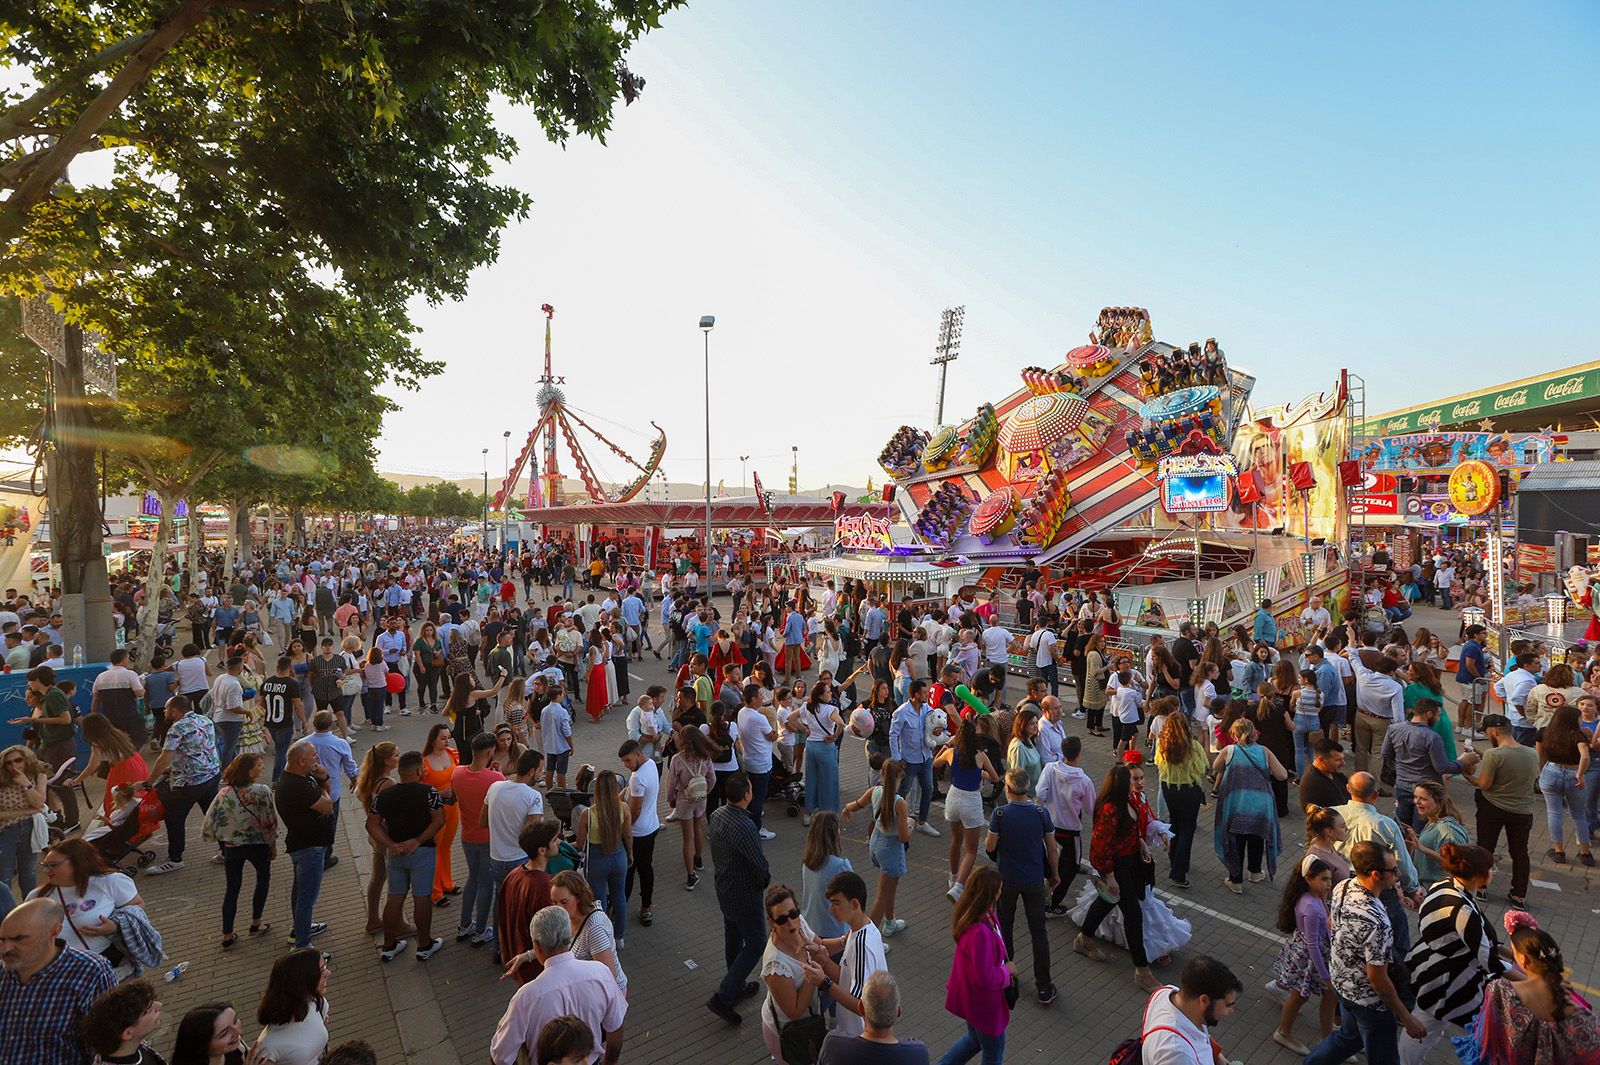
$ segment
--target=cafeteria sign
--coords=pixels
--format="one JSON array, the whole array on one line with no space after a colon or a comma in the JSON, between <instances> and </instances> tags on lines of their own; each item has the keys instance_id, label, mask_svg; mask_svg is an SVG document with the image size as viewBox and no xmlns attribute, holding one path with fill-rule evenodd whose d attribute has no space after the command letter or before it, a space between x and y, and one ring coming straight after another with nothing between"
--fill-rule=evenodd
<instances>
[{"instance_id":1,"label":"cafeteria sign","mask_svg":"<svg viewBox=\"0 0 1600 1065\"><path fill-rule=\"evenodd\" d=\"M1557 373L1525 382L1509 388L1472 395L1429 407L1418 408L1389 417L1368 420L1360 428L1367 435L1387 435L1437 430L1440 426L1473 423L1506 415L1578 401L1600 398L1600 369L1587 369Z\"/></svg>"},{"instance_id":2,"label":"cafeteria sign","mask_svg":"<svg viewBox=\"0 0 1600 1065\"><path fill-rule=\"evenodd\" d=\"M889 521L867 515L854 516L840 516L834 523L836 544L847 550L875 550L892 547Z\"/></svg>"}]
</instances>

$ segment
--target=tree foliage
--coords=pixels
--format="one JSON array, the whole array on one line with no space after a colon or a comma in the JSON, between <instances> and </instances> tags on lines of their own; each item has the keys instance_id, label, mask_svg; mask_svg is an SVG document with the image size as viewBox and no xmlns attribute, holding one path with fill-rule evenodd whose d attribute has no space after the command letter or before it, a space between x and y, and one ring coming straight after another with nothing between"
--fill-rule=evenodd
<instances>
[{"instance_id":1,"label":"tree foliage","mask_svg":"<svg viewBox=\"0 0 1600 1065\"><path fill-rule=\"evenodd\" d=\"M463 489L453 482L442 481L430 484L415 485L403 493L403 499L398 512L413 517L436 518L473 518L481 516L481 502L478 496Z\"/></svg>"}]
</instances>

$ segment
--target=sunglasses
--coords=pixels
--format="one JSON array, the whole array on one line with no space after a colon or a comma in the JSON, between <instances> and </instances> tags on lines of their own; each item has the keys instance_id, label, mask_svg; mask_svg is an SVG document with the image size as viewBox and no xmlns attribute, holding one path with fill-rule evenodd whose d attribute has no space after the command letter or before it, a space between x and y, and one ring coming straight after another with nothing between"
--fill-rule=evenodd
<instances>
[{"instance_id":1,"label":"sunglasses","mask_svg":"<svg viewBox=\"0 0 1600 1065\"><path fill-rule=\"evenodd\" d=\"M799 909L794 909L786 914L781 914L773 915L772 919L775 925L783 926L792 921L800 920L801 915Z\"/></svg>"}]
</instances>

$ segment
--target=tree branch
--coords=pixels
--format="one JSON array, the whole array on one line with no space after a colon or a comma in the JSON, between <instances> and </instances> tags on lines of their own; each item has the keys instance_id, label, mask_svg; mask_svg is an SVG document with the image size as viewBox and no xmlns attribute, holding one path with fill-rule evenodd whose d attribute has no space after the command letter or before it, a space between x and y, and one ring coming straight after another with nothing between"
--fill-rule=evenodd
<instances>
[{"instance_id":1,"label":"tree branch","mask_svg":"<svg viewBox=\"0 0 1600 1065\"><path fill-rule=\"evenodd\" d=\"M12 107L0 117L0 141L12 139L24 133L25 129L39 113L83 82L87 77L121 59L145 45L156 31L152 30L125 39L109 46L80 64L69 69L52 82Z\"/></svg>"},{"instance_id":2,"label":"tree branch","mask_svg":"<svg viewBox=\"0 0 1600 1065\"><path fill-rule=\"evenodd\" d=\"M32 209L46 198L52 185L64 175L71 161L132 93L144 83L157 63L204 20L215 0L182 0L170 17L150 34L100 93L84 110L66 133L51 146L48 157L35 167L24 181L0 208L0 243L8 243L21 232Z\"/></svg>"}]
</instances>

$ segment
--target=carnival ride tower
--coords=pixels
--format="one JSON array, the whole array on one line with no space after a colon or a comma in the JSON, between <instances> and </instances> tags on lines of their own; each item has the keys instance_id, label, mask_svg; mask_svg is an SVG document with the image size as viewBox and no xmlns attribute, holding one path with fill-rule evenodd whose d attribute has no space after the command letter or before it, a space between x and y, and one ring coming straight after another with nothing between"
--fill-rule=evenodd
<instances>
[{"instance_id":1,"label":"carnival ride tower","mask_svg":"<svg viewBox=\"0 0 1600 1065\"><path fill-rule=\"evenodd\" d=\"M647 484L660 465L666 446L665 432L653 422L649 423L656 432L647 457L642 463L603 434L570 405L562 387L566 379L553 373L552 338L553 306L544 303L541 308L546 317L544 367L535 398L539 416L493 499L493 508L498 511L506 506L525 469L531 467L527 509L560 506L561 476L558 459L557 434L564 438L587 496L593 503L620 503L633 499ZM638 472L614 492L607 492L580 438L579 428ZM541 474L536 453L541 434L544 438L544 468Z\"/></svg>"}]
</instances>

